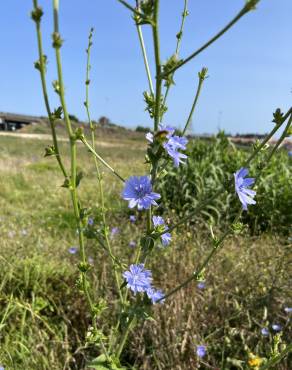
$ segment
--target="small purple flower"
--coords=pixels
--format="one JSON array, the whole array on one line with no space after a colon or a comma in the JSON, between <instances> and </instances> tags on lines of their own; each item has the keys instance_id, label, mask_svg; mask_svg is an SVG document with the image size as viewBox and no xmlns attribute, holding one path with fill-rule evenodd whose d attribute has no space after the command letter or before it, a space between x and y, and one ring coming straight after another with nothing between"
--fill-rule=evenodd
<instances>
[{"instance_id":1,"label":"small purple flower","mask_svg":"<svg viewBox=\"0 0 292 370\"><path fill-rule=\"evenodd\" d=\"M255 180L254 178L243 178L248 175L248 169L246 168L242 168L234 174L235 182L235 189L242 204L242 206L243 210L247 210L247 205L250 204L256 204L256 202L253 198L256 194L255 190L248 189L248 186L250 186L254 184Z\"/></svg>"},{"instance_id":2,"label":"small purple flower","mask_svg":"<svg viewBox=\"0 0 292 370\"><path fill-rule=\"evenodd\" d=\"M144 268L144 264L133 264L129 266L129 271L124 272L123 275L127 283L127 287L132 290L135 294L138 292L144 292L148 290L151 286L152 276L152 274L150 270L145 270Z\"/></svg>"},{"instance_id":3,"label":"small purple flower","mask_svg":"<svg viewBox=\"0 0 292 370\"><path fill-rule=\"evenodd\" d=\"M203 358L206 354L207 353L206 348L204 345L198 345L197 348L196 352L198 357Z\"/></svg>"},{"instance_id":4,"label":"small purple flower","mask_svg":"<svg viewBox=\"0 0 292 370\"><path fill-rule=\"evenodd\" d=\"M126 181L124 189L122 195L123 199L127 200L129 203L129 208L133 208L137 205L138 210L149 209L151 205L157 206L156 200L160 198L160 196L158 193L152 192L152 185L150 180L148 176L142 176L140 177L136 176L132 176Z\"/></svg>"},{"instance_id":5,"label":"small purple flower","mask_svg":"<svg viewBox=\"0 0 292 370\"><path fill-rule=\"evenodd\" d=\"M289 151L288 154L289 157L292 157L292 151Z\"/></svg>"},{"instance_id":6,"label":"small purple flower","mask_svg":"<svg viewBox=\"0 0 292 370\"><path fill-rule=\"evenodd\" d=\"M164 296L163 292L152 287L151 286L148 290L147 288L147 292L146 292L149 299L151 299L153 304L156 304L159 300L159 303L163 303L164 301Z\"/></svg>"},{"instance_id":7,"label":"small purple flower","mask_svg":"<svg viewBox=\"0 0 292 370\"><path fill-rule=\"evenodd\" d=\"M170 244L171 240L171 238L172 238L170 233L165 233L161 235L162 245L164 246L168 246Z\"/></svg>"},{"instance_id":8,"label":"small purple flower","mask_svg":"<svg viewBox=\"0 0 292 370\"><path fill-rule=\"evenodd\" d=\"M137 244L136 243L135 241L130 241L129 243L129 247L134 248L135 248Z\"/></svg>"},{"instance_id":9,"label":"small purple flower","mask_svg":"<svg viewBox=\"0 0 292 370\"><path fill-rule=\"evenodd\" d=\"M4 366L0 365L0 370L5 370Z\"/></svg>"},{"instance_id":10,"label":"small purple flower","mask_svg":"<svg viewBox=\"0 0 292 370\"><path fill-rule=\"evenodd\" d=\"M284 310L286 313L292 313L292 307L285 307Z\"/></svg>"},{"instance_id":11,"label":"small purple flower","mask_svg":"<svg viewBox=\"0 0 292 370\"><path fill-rule=\"evenodd\" d=\"M113 237L117 234L119 233L120 229L117 227L113 227L111 230L111 237Z\"/></svg>"},{"instance_id":12,"label":"small purple flower","mask_svg":"<svg viewBox=\"0 0 292 370\"><path fill-rule=\"evenodd\" d=\"M153 133L149 132L145 135L145 136L147 140L151 143L153 143Z\"/></svg>"},{"instance_id":13,"label":"small purple flower","mask_svg":"<svg viewBox=\"0 0 292 370\"><path fill-rule=\"evenodd\" d=\"M268 336L269 334L269 330L268 329L264 327L264 328L261 329L261 334L264 336Z\"/></svg>"},{"instance_id":14,"label":"small purple flower","mask_svg":"<svg viewBox=\"0 0 292 370\"><path fill-rule=\"evenodd\" d=\"M204 281L200 281L200 283L199 281L197 285L198 289L204 289L206 286L206 282Z\"/></svg>"},{"instance_id":15,"label":"small purple flower","mask_svg":"<svg viewBox=\"0 0 292 370\"><path fill-rule=\"evenodd\" d=\"M88 220L88 224L89 226L93 226L94 222L94 219L93 218L89 218Z\"/></svg>"},{"instance_id":16,"label":"small purple flower","mask_svg":"<svg viewBox=\"0 0 292 370\"><path fill-rule=\"evenodd\" d=\"M165 225L165 222L161 216L153 216L152 219L155 228L158 232L162 232L168 229L168 226ZM162 246L168 246L171 241L171 234L169 233L165 233L161 235Z\"/></svg>"},{"instance_id":17,"label":"small purple flower","mask_svg":"<svg viewBox=\"0 0 292 370\"><path fill-rule=\"evenodd\" d=\"M137 222L136 221L136 216L134 215L130 215L129 219L131 223Z\"/></svg>"},{"instance_id":18,"label":"small purple flower","mask_svg":"<svg viewBox=\"0 0 292 370\"><path fill-rule=\"evenodd\" d=\"M273 330L277 332L281 331L282 330L282 326L278 324L273 324L272 327Z\"/></svg>"},{"instance_id":19,"label":"small purple flower","mask_svg":"<svg viewBox=\"0 0 292 370\"><path fill-rule=\"evenodd\" d=\"M153 216L152 219L154 226L154 227L163 226L165 225L165 222L161 216Z\"/></svg>"},{"instance_id":20,"label":"small purple flower","mask_svg":"<svg viewBox=\"0 0 292 370\"><path fill-rule=\"evenodd\" d=\"M73 255L76 254L78 249L75 247L73 246L69 248L68 251L69 253Z\"/></svg>"}]
</instances>

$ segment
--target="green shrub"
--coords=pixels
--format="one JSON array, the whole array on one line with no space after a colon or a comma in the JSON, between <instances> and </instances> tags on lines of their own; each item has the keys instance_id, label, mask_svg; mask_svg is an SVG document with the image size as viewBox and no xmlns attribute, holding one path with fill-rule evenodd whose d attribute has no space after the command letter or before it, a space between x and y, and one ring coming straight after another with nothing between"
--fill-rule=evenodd
<instances>
[{"instance_id":1,"label":"green shrub","mask_svg":"<svg viewBox=\"0 0 292 370\"><path fill-rule=\"evenodd\" d=\"M198 203L203 200L212 197L233 173L241 167L250 153L250 148L241 149L232 144L224 134L220 133L215 137L205 140L194 140L190 143L188 151L188 165L175 169L171 163L166 169L167 174L159 184L158 192L162 194L163 202L165 209L169 207L181 216L192 212ZM289 158L285 150L279 150L265 169L255 188L257 192L256 198L257 206L250 206L248 212L244 212L243 217L244 222L248 225L252 233L257 233L267 230L275 230L282 233L287 233L292 221L291 211L292 207L292 184ZM226 192L210 203L206 210L197 215L194 220L219 222L221 226L233 219L240 204L235 192ZM265 163L267 152L263 152L258 162L253 162L249 168L251 177L257 176L260 163Z\"/></svg>"},{"instance_id":2,"label":"green shrub","mask_svg":"<svg viewBox=\"0 0 292 370\"><path fill-rule=\"evenodd\" d=\"M141 132L146 133L151 131L150 128L142 126L137 126L136 128L136 132Z\"/></svg>"}]
</instances>

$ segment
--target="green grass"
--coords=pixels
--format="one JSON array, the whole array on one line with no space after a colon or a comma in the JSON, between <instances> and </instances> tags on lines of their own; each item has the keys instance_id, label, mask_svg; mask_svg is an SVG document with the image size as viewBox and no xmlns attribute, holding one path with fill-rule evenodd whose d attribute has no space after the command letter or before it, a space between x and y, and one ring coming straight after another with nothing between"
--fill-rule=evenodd
<instances>
[{"instance_id":1,"label":"green grass","mask_svg":"<svg viewBox=\"0 0 292 370\"><path fill-rule=\"evenodd\" d=\"M78 255L69 255L68 248L77 244L76 231L68 191L61 187L63 179L53 158L43 158L44 147L51 142L0 136L0 363L10 370L35 370L86 369L85 363L89 358L98 354L90 347L84 349L85 337L90 322L84 298L76 287ZM263 357L268 356L271 349L273 337L263 338L260 331L263 326L279 323L283 326L282 343L289 343L288 318L283 309L286 305L291 307L291 294L289 286L288 242L286 236L268 233L253 237L246 230L245 235L230 237L226 242L223 250L215 259L206 273L207 284L205 290L199 290L194 283L178 293L166 304L154 307L153 321L142 322L129 339L123 359L124 363L131 364L135 369L156 370L178 370L220 368L226 370L247 369L248 354L253 353ZM204 222L198 220L186 230L181 229L175 234L170 248L159 250L149 266L153 271L155 283L166 291L188 276L202 260L211 247L210 234ZM113 240L114 250L127 265L133 259L133 253L128 244L130 240L137 240L144 221L143 216L139 216L137 228L128 222L129 211L124 202L120 200L121 185L108 171L103 169L107 208L111 226L118 226L121 232ZM91 271L96 303L102 298L109 298L108 308L99 322L100 326L106 332L115 314L115 292L111 268L107 257L93 240L87 240L86 246L88 254L95 262ZM143 165L145 142L126 139L112 146L101 146L99 151L125 178L134 173L143 175L147 169ZM85 173L79 189L82 205L91 207L90 212L98 219L99 198L93 162L84 148L78 145L79 168ZM196 344L207 344L209 354L200 364L195 354ZM68 167L68 144L63 142L60 147ZM286 358L275 369L289 370L289 362ZM173 221L177 216L175 212L169 212L168 216Z\"/></svg>"}]
</instances>

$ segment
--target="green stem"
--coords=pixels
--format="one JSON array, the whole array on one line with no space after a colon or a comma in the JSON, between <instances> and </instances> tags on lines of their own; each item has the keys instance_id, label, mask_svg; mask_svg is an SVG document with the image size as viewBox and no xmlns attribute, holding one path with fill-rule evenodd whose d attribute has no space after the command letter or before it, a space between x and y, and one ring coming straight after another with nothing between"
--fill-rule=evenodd
<instances>
[{"instance_id":1,"label":"green stem","mask_svg":"<svg viewBox=\"0 0 292 370\"><path fill-rule=\"evenodd\" d=\"M265 160L265 168L270 161L272 157L281 144L287 136L287 134L291 125L292 119L292 114L291 114L287 124L282 134L277 142L274 146L267 158Z\"/></svg>"},{"instance_id":2,"label":"green stem","mask_svg":"<svg viewBox=\"0 0 292 370\"><path fill-rule=\"evenodd\" d=\"M198 99L200 94L203 83L205 79L199 76L199 80L197 89L194 101L192 105L192 107L186 123L184 128L182 132L182 136L184 135L191 122L192 117L197 104Z\"/></svg>"},{"instance_id":3,"label":"green stem","mask_svg":"<svg viewBox=\"0 0 292 370\"><path fill-rule=\"evenodd\" d=\"M134 315L132 318L130 318L128 323L125 329L121 338L120 343L116 352L116 356L119 360L120 357L127 340L129 334L132 328L135 324L136 323L136 319Z\"/></svg>"},{"instance_id":4,"label":"green stem","mask_svg":"<svg viewBox=\"0 0 292 370\"><path fill-rule=\"evenodd\" d=\"M103 189L102 178L98 164L96 156L92 152L93 156L99 188L100 197L101 203L101 209L103 225L103 230L105 238L106 245L102 244L102 245L109 254L111 258L112 265L114 272L118 292L122 305L123 303L123 298L122 293L120 288L121 284L117 269L117 262L117 258L113 255L110 241L108 235L108 229L106 220L106 216L104 194ZM86 71L86 79L85 83L86 87L86 96L85 105L87 116L91 131L91 146L95 151L95 133L93 123L91 119L90 111L89 98L90 70L90 56L92 43L93 29L91 29L88 40L87 56ZM120 267L120 262L118 264Z\"/></svg>"},{"instance_id":5,"label":"green stem","mask_svg":"<svg viewBox=\"0 0 292 370\"><path fill-rule=\"evenodd\" d=\"M186 17L187 17L188 13L187 6L188 8L188 0L184 0L184 7L182 15L182 19L180 28L179 32L177 36L177 42L175 54L179 54L180 47L183 33L184 26Z\"/></svg>"},{"instance_id":6,"label":"green stem","mask_svg":"<svg viewBox=\"0 0 292 370\"><path fill-rule=\"evenodd\" d=\"M170 74L171 74L194 58L203 51L207 48L218 39L235 24L246 14L251 10L249 5L245 5L233 19L222 29L213 37L201 47L191 54L185 59L181 61L178 65L164 73L162 76L163 78Z\"/></svg>"},{"instance_id":7,"label":"green stem","mask_svg":"<svg viewBox=\"0 0 292 370\"><path fill-rule=\"evenodd\" d=\"M249 164L262 149L274 135L284 123L288 117L292 114L292 106L283 117L281 124L275 126L268 135L263 141L259 147L254 151L246 161L243 166L246 167L249 165Z\"/></svg>"},{"instance_id":8,"label":"green stem","mask_svg":"<svg viewBox=\"0 0 292 370\"><path fill-rule=\"evenodd\" d=\"M187 11L188 4L188 0L184 0L184 7L182 15L182 19L181 22L180 29L177 35L177 41L175 53L178 57L179 54L182 38L185 21L186 17L188 14L188 9ZM165 106L166 104L167 99L171 84L168 84L166 91L164 95L163 105ZM162 116L161 119L162 121Z\"/></svg>"},{"instance_id":9,"label":"green stem","mask_svg":"<svg viewBox=\"0 0 292 370\"><path fill-rule=\"evenodd\" d=\"M148 61L148 59L143 36L142 29L140 25L136 24L139 40L142 52L144 63L148 81L150 91L152 95L154 95L154 91L152 79ZM136 1L137 7L139 10L139 4L138 0Z\"/></svg>"},{"instance_id":10,"label":"green stem","mask_svg":"<svg viewBox=\"0 0 292 370\"><path fill-rule=\"evenodd\" d=\"M154 127L154 131L157 131L160 120L160 116L161 94L162 85L161 72L160 50L159 31L159 0L156 0L154 4L154 22L152 26L153 39L154 47L155 60L156 70L156 83L155 102L155 106Z\"/></svg>"},{"instance_id":11,"label":"green stem","mask_svg":"<svg viewBox=\"0 0 292 370\"><path fill-rule=\"evenodd\" d=\"M67 109L65 98L65 94L62 69L60 50L60 46L55 46L56 61L57 65L59 88L60 88L59 93L60 101L63 109L65 122L70 142L71 169L70 184L70 190L74 213L77 225L81 258L83 264L87 264L85 249L83 232L79 209L77 193L76 182L77 171L76 152L76 141L73 132ZM88 304L92 314L93 314L93 304L89 293L88 286L88 282L86 276L86 272L81 271L81 276L83 288ZM58 21L59 17L59 0L53 0L54 16L54 34L59 36L59 25Z\"/></svg>"},{"instance_id":12,"label":"green stem","mask_svg":"<svg viewBox=\"0 0 292 370\"><path fill-rule=\"evenodd\" d=\"M83 143L96 158L106 167L116 176L123 182L125 182L125 179L121 176L105 161L100 155L96 153L95 149L88 143L85 137L83 137L80 139Z\"/></svg>"},{"instance_id":13,"label":"green stem","mask_svg":"<svg viewBox=\"0 0 292 370\"><path fill-rule=\"evenodd\" d=\"M96 156L92 153L94 161L97 178L99 190L100 199L101 203L101 210L103 227L103 231L105 239L106 245L102 244L102 245L108 253L111 258L113 268L116 282L117 289L122 305L123 303L123 296L121 290L121 283L117 269L118 264L120 267L120 263L117 263L117 258L113 254L110 241L108 235L108 229L106 219L105 205L102 178L99 168ZM86 71L86 79L85 83L86 89L85 105L86 111L91 133L91 146L95 151L95 141L94 128L90 113L89 102L89 95L90 73L90 54L91 50L92 42L93 29L91 29L88 40L87 56Z\"/></svg>"},{"instance_id":14,"label":"green stem","mask_svg":"<svg viewBox=\"0 0 292 370\"><path fill-rule=\"evenodd\" d=\"M150 207L147 212L147 234L150 234L151 230L152 220L152 211L151 207Z\"/></svg>"},{"instance_id":15,"label":"green stem","mask_svg":"<svg viewBox=\"0 0 292 370\"><path fill-rule=\"evenodd\" d=\"M47 91L46 78L45 73L46 67L44 63L44 57L42 43L41 25L40 24L41 20L36 22L36 29L38 46L39 62L40 70L39 68L40 74L42 87L43 97L49 120L50 124L52 137L57 160L60 168L65 178L67 178L67 174L60 155L57 137L55 127L55 123L51 112L48 95ZM33 0L34 10L38 9L38 0Z\"/></svg>"}]
</instances>

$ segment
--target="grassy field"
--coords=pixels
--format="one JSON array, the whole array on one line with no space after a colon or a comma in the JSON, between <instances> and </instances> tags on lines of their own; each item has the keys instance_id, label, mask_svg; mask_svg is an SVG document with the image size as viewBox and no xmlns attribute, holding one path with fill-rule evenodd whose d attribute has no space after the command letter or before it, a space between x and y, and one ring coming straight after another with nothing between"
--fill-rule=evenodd
<instances>
[{"instance_id":1,"label":"grassy field","mask_svg":"<svg viewBox=\"0 0 292 370\"><path fill-rule=\"evenodd\" d=\"M76 287L78 255L68 253L69 248L77 246L76 230L68 191L62 187L62 177L53 158L44 158L44 149L51 141L0 136L0 362L6 369L25 370L35 370L86 369L85 363L90 358L97 355L91 347L84 347L84 340L89 324L89 319L83 297ZM291 290L289 286L289 241L286 236L268 232L252 237L247 231L242 235L228 238L222 251L212 263L206 274L206 288L199 289L195 282L174 296L167 303L154 308L154 320L142 323L131 335L122 361L133 369L157 370L220 369L249 369L248 360L251 356L269 357L275 342L275 332L270 325L277 324L282 326L280 350L291 338L289 334L289 316L283 309L291 305ZM151 266L157 285L167 291L188 276L211 248L211 242L209 232L205 224L200 222L174 235L171 247L159 251ZM120 199L121 186L109 172L103 171L106 194L106 204L111 227L119 227L119 233L113 237L114 252L124 257L123 261L128 265L133 257L133 251L129 245L130 241L138 241L138 233L144 222L143 216L139 216L135 226L128 222L129 212L126 203ZM135 137L121 140L116 138L104 143L98 150L125 178L133 174L141 175L145 173L144 156L145 142ZM106 331L115 313L115 293L112 272L107 257L94 241L88 239L86 247L93 267L91 271L97 301L108 296L111 303L99 324ZM81 143L78 147L79 167L85 174L79 189L82 204L91 207L92 215L98 215L99 200L94 165ZM197 358L195 351L198 344L207 345L207 356L201 360ZM68 166L68 143L62 142L60 147ZM281 370L289 370L289 359L287 358L274 368ZM263 336L261 332L262 327L269 328L269 336ZM168 217L173 220L178 216L169 210Z\"/></svg>"}]
</instances>

